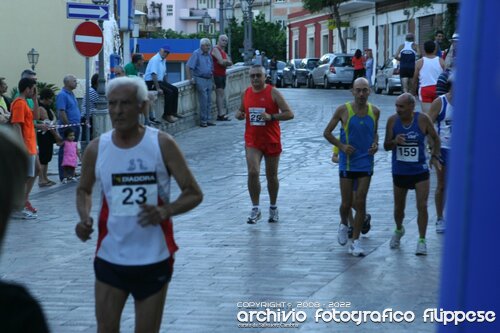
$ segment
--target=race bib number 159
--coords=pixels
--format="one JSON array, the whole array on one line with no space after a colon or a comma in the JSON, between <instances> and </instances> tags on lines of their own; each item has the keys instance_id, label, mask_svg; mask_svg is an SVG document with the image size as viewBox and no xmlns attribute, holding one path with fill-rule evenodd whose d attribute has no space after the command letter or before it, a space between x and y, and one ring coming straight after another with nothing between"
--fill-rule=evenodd
<instances>
[{"instance_id":1,"label":"race bib number 159","mask_svg":"<svg viewBox=\"0 0 500 333\"><path fill-rule=\"evenodd\" d=\"M407 162L418 162L419 154L419 149L418 145L398 145L396 149L396 158L398 161Z\"/></svg>"},{"instance_id":2,"label":"race bib number 159","mask_svg":"<svg viewBox=\"0 0 500 333\"><path fill-rule=\"evenodd\" d=\"M112 174L112 187L111 194L112 198L111 209L111 214L115 216L136 216L140 210L140 205L144 204L153 205L158 205L158 189L156 173L152 172L146 173L116 174Z\"/></svg>"}]
</instances>

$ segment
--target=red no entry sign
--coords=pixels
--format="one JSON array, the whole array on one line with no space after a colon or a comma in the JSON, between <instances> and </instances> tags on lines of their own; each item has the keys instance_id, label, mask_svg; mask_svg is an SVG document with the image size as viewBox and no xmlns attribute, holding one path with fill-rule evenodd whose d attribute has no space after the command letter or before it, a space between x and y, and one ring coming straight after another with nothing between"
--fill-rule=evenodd
<instances>
[{"instance_id":1,"label":"red no entry sign","mask_svg":"<svg viewBox=\"0 0 500 333\"><path fill-rule=\"evenodd\" d=\"M98 25L92 22L84 22L76 27L73 37L73 41L76 49L82 56L88 57L92 57L96 55L101 51L103 44L103 35L102 31Z\"/></svg>"}]
</instances>

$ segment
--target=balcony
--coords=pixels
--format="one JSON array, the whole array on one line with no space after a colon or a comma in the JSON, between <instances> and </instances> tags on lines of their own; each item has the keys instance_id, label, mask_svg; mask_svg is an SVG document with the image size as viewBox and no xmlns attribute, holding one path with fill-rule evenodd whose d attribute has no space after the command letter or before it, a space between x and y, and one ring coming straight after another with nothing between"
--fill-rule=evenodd
<instances>
[{"instance_id":1,"label":"balcony","mask_svg":"<svg viewBox=\"0 0 500 333\"><path fill-rule=\"evenodd\" d=\"M341 3L339 7L340 14L343 15L372 8L375 8L375 0L352 0L350 1Z\"/></svg>"},{"instance_id":2,"label":"balcony","mask_svg":"<svg viewBox=\"0 0 500 333\"><path fill-rule=\"evenodd\" d=\"M205 12L209 12L208 13L212 18L217 20L215 21L219 21L219 11L217 8L203 9L186 8L182 8L179 12L179 19L183 20L192 21L200 21Z\"/></svg>"}]
</instances>

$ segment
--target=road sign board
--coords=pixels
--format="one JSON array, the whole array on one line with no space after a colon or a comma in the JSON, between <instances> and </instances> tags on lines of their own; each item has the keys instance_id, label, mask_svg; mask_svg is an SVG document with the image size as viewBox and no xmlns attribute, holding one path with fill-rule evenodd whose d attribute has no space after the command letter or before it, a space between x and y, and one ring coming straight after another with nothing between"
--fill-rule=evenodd
<instances>
[{"instance_id":1,"label":"road sign board","mask_svg":"<svg viewBox=\"0 0 500 333\"><path fill-rule=\"evenodd\" d=\"M72 19L92 19L109 20L109 7L106 5L82 4L80 3L67 3L67 18Z\"/></svg>"},{"instance_id":2,"label":"road sign board","mask_svg":"<svg viewBox=\"0 0 500 333\"><path fill-rule=\"evenodd\" d=\"M92 22L84 22L77 26L73 35L73 40L76 50L83 56L87 57L91 57L97 55L101 51L103 44L103 35L102 31L98 25Z\"/></svg>"}]
</instances>

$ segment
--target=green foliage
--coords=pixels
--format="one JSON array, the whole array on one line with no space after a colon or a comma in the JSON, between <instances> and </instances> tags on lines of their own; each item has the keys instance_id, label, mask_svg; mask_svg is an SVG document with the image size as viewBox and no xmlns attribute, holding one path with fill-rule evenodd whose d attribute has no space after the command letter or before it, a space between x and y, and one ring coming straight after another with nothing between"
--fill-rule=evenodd
<instances>
[{"instance_id":1,"label":"green foliage","mask_svg":"<svg viewBox=\"0 0 500 333\"><path fill-rule=\"evenodd\" d=\"M339 6L342 2L346 2L349 0L303 0L303 5L304 9L311 11L312 13L321 11L325 8L329 8L329 10L332 14L334 7Z\"/></svg>"},{"instance_id":2,"label":"green foliage","mask_svg":"<svg viewBox=\"0 0 500 333\"><path fill-rule=\"evenodd\" d=\"M433 8L432 5L433 0L410 0L410 7L416 7L417 11L419 9L428 7Z\"/></svg>"},{"instance_id":3,"label":"green foliage","mask_svg":"<svg viewBox=\"0 0 500 333\"><path fill-rule=\"evenodd\" d=\"M187 34L183 32L178 32L171 29L167 29L169 30L162 30L154 32L151 33L150 37L154 39L163 39L161 38L170 39L200 39L208 36L203 32Z\"/></svg>"},{"instance_id":4,"label":"green foliage","mask_svg":"<svg viewBox=\"0 0 500 333\"><path fill-rule=\"evenodd\" d=\"M455 3L450 3L452 4L447 4L447 10L445 14L444 27L443 29L446 37L450 38L456 31L457 27L456 28L457 23L459 4Z\"/></svg>"},{"instance_id":5,"label":"green foliage","mask_svg":"<svg viewBox=\"0 0 500 333\"><path fill-rule=\"evenodd\" d=\"M279 23L267 22L266 23L264 15L257 15L254 19L252 23L253 30L252 34L253 44L253 48L256 50L265 51L266 55L269 59L274 55L276 55L277 59L286 60L286 35L285 31ZM244 34L244 22L237 22L234 18L229 22L228 26L231 30L231 55L234 63L243 61L242 52L238 51L243 48Z\"/></svg>"}]
</instances>

